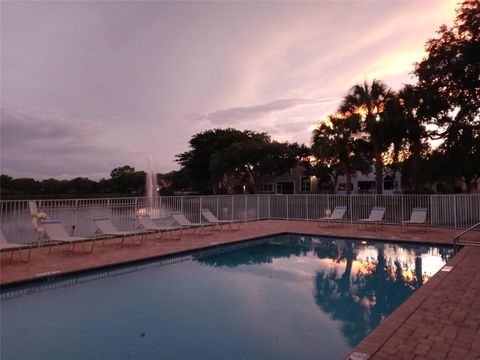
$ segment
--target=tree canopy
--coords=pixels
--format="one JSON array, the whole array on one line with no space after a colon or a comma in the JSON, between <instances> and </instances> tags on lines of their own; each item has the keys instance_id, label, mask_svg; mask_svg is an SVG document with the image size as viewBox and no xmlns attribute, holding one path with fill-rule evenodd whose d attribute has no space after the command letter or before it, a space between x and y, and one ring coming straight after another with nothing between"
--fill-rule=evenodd
<instances>
[{"instance_id":1,"label":"tree canopy","mask_svg":"<svg viewBox=\"0 0 480 360\"><path fill-rule=\"evenodd\" d=\"M177 155L177 161L182 166L182 170L188 177L193 187L203 192L216 192L234 186L236 182L252 186L251 191L257 191L262 182L263 176L280 175L287 172L297 163L299 158L309 155L308 148L295 143L291 144L272 141L268 134L249 130L242 131L235 129L229 128L208 130L194 135L189 142L191 149L187 152Z\"/></svg>"}]
</instances>

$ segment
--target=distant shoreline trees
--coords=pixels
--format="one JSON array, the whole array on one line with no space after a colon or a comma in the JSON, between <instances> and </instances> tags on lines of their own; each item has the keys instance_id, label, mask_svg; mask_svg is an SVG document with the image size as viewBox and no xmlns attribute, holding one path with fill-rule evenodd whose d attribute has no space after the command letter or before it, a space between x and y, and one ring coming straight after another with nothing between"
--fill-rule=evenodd
<instances>
[{"instance_id":1,"label":"distant shoreline trees","mask_svg":"<svg viewBox=\"0 0 480 360\"><path fill-rule=\"evenodd\" d=\"M136 171L134 167L125 164L125 166L116 168L111 171L109 179L102 179L98 181L94 181L83 177L78 177L71 180L58 180L53 178L44 180L36 180L32 178L13 178L7 175L0 175L0 187L2 199L7 198L25 198L26 196L45 197L59 196L64 197L87 196L85 195L99 196L134 195L139 196L144 194L146 174L144 171Z\"/></svg>"}]
</instances>

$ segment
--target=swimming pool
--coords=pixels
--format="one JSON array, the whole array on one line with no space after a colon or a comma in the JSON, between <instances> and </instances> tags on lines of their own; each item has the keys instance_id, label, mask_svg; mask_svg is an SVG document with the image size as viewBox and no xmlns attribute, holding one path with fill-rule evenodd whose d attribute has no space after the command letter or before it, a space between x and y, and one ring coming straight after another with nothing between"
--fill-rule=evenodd
<instances>
[{"instance_id":1,"label":"swimming pool","mask_svg":"<svg viewBox=\"0 0 480 360\"><path fill-rule=\"evenodd\" d=\"M300 359L340 359L444 265L454 253L450 247L303 236L281 235L189 254L43 282L3 289L1 297L1 359Z\"/></svg>"}]
</instances>

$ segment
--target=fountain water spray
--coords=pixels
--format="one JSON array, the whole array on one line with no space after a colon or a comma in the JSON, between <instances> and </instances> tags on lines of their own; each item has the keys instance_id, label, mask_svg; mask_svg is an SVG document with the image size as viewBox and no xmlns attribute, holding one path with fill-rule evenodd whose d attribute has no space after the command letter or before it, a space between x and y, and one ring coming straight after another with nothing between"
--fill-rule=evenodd
<instances>
[{"instance_id":1,"label":"fountain water spray","mask_svg":"<svg viewBox=\"0 0 480 360\"><path fill-rule=\"evenodd\" d=\"M156 174L153 157L149 155L148 160L148 169L146 181L146 194L148 205L151 209L158 208L157 200L159 187Z\"/></svg>"},{"instance_id":2,"label":"fountain water spray","mask_svg":"<svg viewBox=\"0 0 480 360\"><path fill-rule=\"evenodd\" d=\"M147 204L146 208L139 209L136 214L141 216L148 215L155 219L162 218L165 216L162 210L159 205L158 192L160 188L158 182L154 164L154 160L152 156L148 156L148 164L145 189L146 191Z\"/></svg>"}]
</instances>

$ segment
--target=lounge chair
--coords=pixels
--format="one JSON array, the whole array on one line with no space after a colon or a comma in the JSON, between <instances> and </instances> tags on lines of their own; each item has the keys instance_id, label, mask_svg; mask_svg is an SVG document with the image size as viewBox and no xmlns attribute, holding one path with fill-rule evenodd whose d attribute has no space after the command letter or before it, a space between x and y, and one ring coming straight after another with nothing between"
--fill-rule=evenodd
<instances>
[{"instance_id":1,"label":"lounge chair","mask_svg":"<svg viewBox=\"0 0 480 360\"><path fill-rule=\"evenodd\" d=\"M140 228L144 230L153 234L160 233L160 240L163 236L163 235L170 231L180 230L180 235L179 233L178 239L180 239L182 235L183 231L183 227L179 226L176 226L168 224L161 225L155 222L150 216L146 215L147 216L142 216L138 217L138 221Z\"/></svg>"},{"instance_id":2,"label":"lounge chair","mask_svg":"<svg viewBox=\"0 0 480 360\"><path fill-rule=\"evenodd\" d=\"M234 230L239 230L241 226L242 222L243 221L237 220L220 220L208 209L201 209L200 212L204 219L208 221L209 224L213 224L214 225L219 226L219 229L222 230L224 225L228 225L229 229L233 231ZM234 228L233 228L232 224L238 224L238 227Z\"/></svg>"},{"instance_id":3,"label":"lounge chair","mask_svg":"<svg viewBox=\"0 0 480 360\"><path fill-rule=\"evenodd\" d=\"M193 223L188 220L182 212L172 212L170 215L175 221L178 224L183 228L186 229L192 229L192 233L195 233L196 230L199 229L199 234L203 234L206 227L208 227L212 229L210 233L208 234L212 234L215 228L215 224L207 223Z\"/></svg>"},{"instance_id":4,"label":"lounge chair","mask_svg":"<svg viewBox=\"0 0 480 360\"><path fill-rule=\"evenodd\" d=\"M402 231L407 230L409 225L419 226L423 226L424 227L424 231L427 232L427 208L413 208L410 220L402 221ZM406 229L403 228L406 226Z\"/></svg>"},{"instance_id":5,"label":"lounge chair","mask_svg":"<svg viewBox=\"0 0 480 360\"><path fill-rule=\"evenodd\" d=\"M70 236L63 225L59 220L45 220L41 222L41 226L44 232L44 236L51 244L49 251L50 254L53 244L66 244L66 251L73 252L76 244L81 243L84 248L84 241L91 240L92 244L89 253L92 254L95 243L95 239L83 237Z\"/></svg>"},{"instance_id":6,"label":"lounge chair","mask_svg":"<svg viewBox=\"0 0 480 360\"><path fill-rule=\"evenodd\" d=\"M385 214L385 207L373 207L369 217L365 219L358 219L359 225L363 223L366 228L368 224L373 224L373 228L375 229L375 226L378 225L383 227L383 221Z\"/></svg>"},{"instance_id":7,"label":"lounge chair","mask_svg":"<svg viewBox=\"0 0 480 360\"><path fill-rule=\"evenodd\" d=\"M24 244L13 243L9 243L6 238L2 231L0 231L0 251L4 251L5 252L10 251L11 253L10 259L12 262L15 252L18 250L28 250L27 259L22 261L27 262L28 262L30 258L31 252L32 247L28 245Z\"/></svg>"},{"instance_id":8,"label":"lounge chair","mask_svg":"<svg viewBox=\"0 0 480 360\"><path fill-rule=\"evenodd\" d=\"M329 226L331 221L338 221L340 222L344 218L347 208L347 206L336 206L333 212L328 216L322 217L317 220L321 222L326 221Z\"/></svg>"},{"instance_id":9,"label":"lounge chair","mask_svg":"<svg viewBox=\"0 0 480 360\"><path fill-rule=\"evenodd\" d=\"M143 230L137 231L121 231L117 229L107 216L100 216L92 218L97 228L96 233L113 238L118 237L122 238L120 244L123 245L127 237L131 237L132 244L136 245L141 246L145 237L148 232ZM133 235L141 235L139 244L136 244L133 240ZM103 245L105 242L104 238Z\"/></svg>"}]
</instances>

